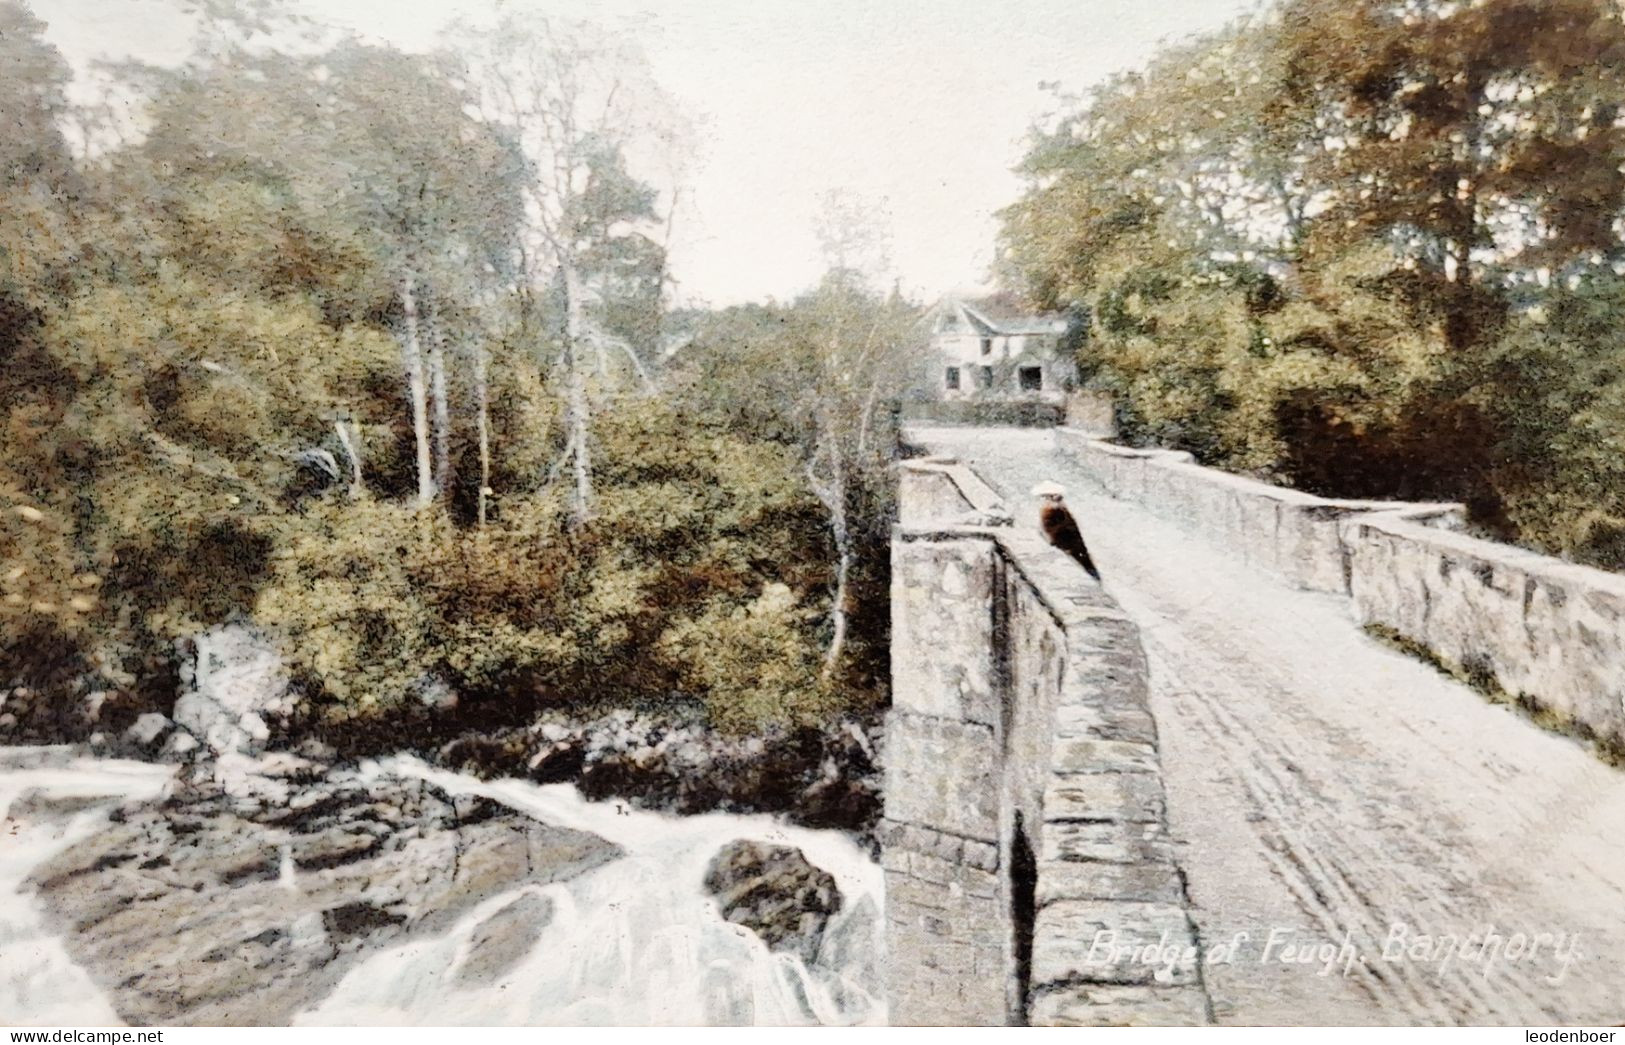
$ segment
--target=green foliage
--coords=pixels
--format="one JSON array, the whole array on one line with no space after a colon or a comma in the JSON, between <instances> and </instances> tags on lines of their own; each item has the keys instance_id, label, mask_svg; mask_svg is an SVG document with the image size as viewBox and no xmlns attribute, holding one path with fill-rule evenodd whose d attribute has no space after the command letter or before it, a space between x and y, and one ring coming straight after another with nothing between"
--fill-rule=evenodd
<instances>
[{"instance_id":1,"label":"green foliage","mask_svg":"<svg viewBox=\"0 0 1625 1045\"><path fill-rule=\"evenodd\" d=\"M574 140L586 157L550 217L572 242L601 363L589 438L597 504L585 526L571 527L564 485L549 476L561 443L560 316L548 310L549 273L520 248L533 160L518 150L518 126L476 118L475 89L442 64L352 43L287 52L243 45L281 16L276 5L206 4L203 47L182 70L139 72L150 101L150 134L76 170L58 133L67 70L23 8L0 0L0 56L19 77L0 88L8 119L22 136L0 150L0 436L11 455L0 467L0 672L15 673L41 648L74 672L94 667L121 685L169 657L176 641L225 620L249 616L278 639L306 693L308 723L386 739L413 734L448 688L475 719L516 723L540 706L691 702L729 731L815 721L872 699L874 690L823 677L836 561L829 515L808 478L815 419L790 383L743 420L703 395L659 395L650 376L623 382L611 367L652 370L660 345L665 268L653 193L629 171L618 141ZM831 294L796 314L794 351L838 380L841 396L822 403L829 417L862 414L881 371L878 316L894 324L908 309ZM448 427L447 494L416 505L417 404L401 375L408 348L439 369ZM853 325L853 356L817 356L820 317ZM877 423L872 442L843 451L872 476L886 445ZM407 332L410 296L420 348Z\"/></svg>"},{"instance_id":2,"label":"green foliage","mask_svg":"<svg viewBox=\"0 0 1625 1045\"><path fill-rule=\"evenodd\" d=\"M1609 274L1593 276L1553 290L1538 307L1516 319L1484 358L1471 396L1494 418L1497 435L1495 484L1504 496L1509 525L1540 547L1614 569L1625 565L1625 348L1618 335L1625 318L1625 280Z\"/></svg>"},{"instance_id":3,"label":"green foliage","mask_svg":"<svg viewBox=\"0 0 1625 1045\"><path fill-rule=\"evenodd\" d=\"M815 564L825 557L823 528L789 453L692 425L656 400L623 408L605 428L601 456L602 510L583 531L566 528L564 501L556 490L522 498L484 530L462 530L443 516L376 502L323 504L290 523L270 561L272 575L255 603L254 616L286 638L296 665L322 691L328 719L346 721L397 714L430 679L445 679L469 703L506 703L513 718L540 704L594 705L680 698L701 701L717 724L736 731L810 718L841 706L816 684L821 596L828 579ZM716 644L719 635L733 635L740 645Z\"/></svg>"},{"instance_id":4,"label":"green foliage","mask_svg":"<svg viewBox=\"0 0 1625 1045\"><path fill-rule=\"evenodd\" d=\"M745 732L765 726L816 723L839 709L839 703L819 679L817 650L803 639L817 611L800 605L786 585L769 583L758 598L745 605L716 602L694 619L683 621L662 635L660 652L687 678L694 680L704 695L710 720L725 731Z\"/></svg>"},{"instance_id":5,"label":"green foliage","mask_svg":"<svg viewBox=\"0 0 1625 1045\"><path fill-rule=\"evenodd\" d=\"M1464 499L1480 524L1516 539L1614 567L1625 565L1612 466L1620 375L1602 332L1613 314L1625 150L1617 117L1625 103L1625 29L1615 6L1595 1L1385 4L1287 0L1277 8L1161 54L1145 70L1110 79L1035 136L1024 165L1029 187L1003 215L1001 266L1005 281L1041 306L1085 308L1093 319L1078 362L1088 382L1115 394L1127 438L1192 450L1207 462L1334 495Z\"/></svg>"}]
</instances>

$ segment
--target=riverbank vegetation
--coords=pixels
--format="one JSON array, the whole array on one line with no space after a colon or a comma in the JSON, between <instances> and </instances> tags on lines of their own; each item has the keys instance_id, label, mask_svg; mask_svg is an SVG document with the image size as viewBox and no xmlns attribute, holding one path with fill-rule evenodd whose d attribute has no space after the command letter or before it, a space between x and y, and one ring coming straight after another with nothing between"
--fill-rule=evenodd
<instances>
[{"instance_id":1,"label":"riverbank vegetation","mask_svg":"<svg viewBox=\"0 0 1625 1045\"><path fill-rule=\"evenodd\" d=\"M1190 450L1207 462L1329 495L1461 499L1490 533L1611 569L1625 568L1625 254L1620 217L1625 206L1625 34L1617 6L1600 0L1488 0L1482 3L1289 0L1216 33L1166 49L1145 70L1117 75L1083 97L1057 97L1057 115L1035 134L1024 164L1027 190L1003 215L1002 263L1005 280L1043 307L1088 309L1092 337L1080 357L1088 382L1115 395L1127 439Z\"/></svg>"},{"instance_id":2,"label":"riverbank vegetation","mask_svg":"<svg viewBox=\"0 0 1625 1045\"><path fill-rule=\"evenodd\" d=\"M203 4L195 53L181 69L119 68L108 111L68 103L69 71L23 3L0 1L0 107L9 122L0 157L0 671L60 737L121 730L140 712L172 704L188 638L224 621L252 622L278 643L302 702L297 722L344 749L419 744L452 725L515 726L545 711L681 706L724 733L779 731L870 714L884 702L886 463L894 446L890 357L908 335L915 310L840 266L803 299L777 307L671 314L665 248L674 202L638 176L632 156L659 155L681 123L637 52L583 28L533 19L458 30L444 55L411 55L341 37L274 4Z\"/></svg>"}]
</instances>

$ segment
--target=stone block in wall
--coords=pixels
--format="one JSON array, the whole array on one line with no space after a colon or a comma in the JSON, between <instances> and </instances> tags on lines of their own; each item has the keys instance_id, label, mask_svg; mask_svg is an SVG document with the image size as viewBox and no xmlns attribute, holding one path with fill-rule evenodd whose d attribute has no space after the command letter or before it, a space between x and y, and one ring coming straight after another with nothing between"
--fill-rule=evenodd
<instances>
[{"instance_id":1,"label":"stone block in wall","mask_svg":"<svg viewBox=\"0 0 1625 1045\"><path fill-rule=\"evenodd\" d=\"M1082 705L1119 711L1148 706L1148 671L1136 626L1124 617L1093 616L1068 624L1069 671L1061 693L1062 708Z\"/></svg>"},{"instance_id":2,"label":"stone block in wall","mask_svg":"<svg viewBox=\"0 0 1625 1045\"><path fill-rule=\"evenodd\" d=\"M1340 520L1356 510L1322 503L1316 499L1305 498L1276 504L1274 511L1276 521L1272 539L1276 554L1275 573L1304 589L1345 595L1348 590L1344 550L1339 531Z\"/></svg>"},{"instance_id":3,"label":"stone block in wall","mask_svg":"<svg viewBox=\"0 0 1625 1045\"><path fill-rule=\"evenodd\" d=\"M1625 590L1603 590L1587 575L1531 577L1531 588L1525 600L1524 622L1532 655L1529 672L1538 683L1528 688L1556 709L1591 728L1596 734L1625 742Z\"/></svg>"},{"instance_id":4,"label":"stone block in wall","mask_svg":"<svg viewBox=\"0 0 1625 1045\"><path fill-rule=\"evenodd\" d=\"M1052 747L1051 766L1054 772L1064 774L1109 773L1155 773L1160 768L1156 749L1152 744L1124 741L1065 738L1058 738Z\"/></svg>"},{"instance_id":5,"label":"stone block in wall","mask_svg":"<svg viewBox=\"0 0 1625 1045\"><path fill-rule=\"evenodd\" d=\"M952 476L947 471L904 467L899 470L897 499L899 524L906 527L926 525L935 520L957 517L973 510L974 506L962 495Z\"/></svg>"},{"instance_id":6,"label":"stone block in wall","mask_svg":"<svg viewBox=\"0 0 1625 1045\"><path fill-rule=\"evenodd\" d=\"M1113 740L1149 745L1155 744L1157 735L1154 720L1146 708L1135 705L1125 706L1116 702L1105 701L1097 703L1084 703L1064 705L1056 710L1055 738Z\"/></svg>"},{"instance_id":7,"label":"stone block in wall","mask_svg":"<svg viewBox=\"0 0 1625 1045\"><path fill-rule=\"evenodd\" d=\"M1065 424L1068 428L1080 431L1090 436L1108 440L1117 437L1115 402L1109 393L1095 390L1080 390L1069 394L1066 405Z\"/></svg>"},{"instance_id":8,"label":"stone block in wall","mask_svg":"<svg viewBox=\"0 0 1625 1045\"><path fill-rule=\"evenodd\" d=\"M919 878L911 870L907 872L889 872L885 875L888 910L899 915L905 912L913 912L917 917L929 913L934 917L938 916L953 903L954 897L946 882L935 882Z\"/></svg>"},{"instance_id":9,"label":"stone block in wall","mask_svg":"<svg viewBox=\"0 0 1625 1045\"><path fill-rule=\"evenodd\" d=\"M918 714L990 724L998 722L998 696L995 690L994 620L993 615L996 551L991 539L967 538L893 540L892 546L891 647L893 707Z\"/></svg>"},{"instance_id":10,"label":"stone block in wall","mask_svg":"<svg viewBox=\"0 0 1625 1045\"><path fill-rule=\"evenodd\" d=\"M1452 555L1447 551L1423 563L1437 568L1423 578L1430 604L1423 641L1452 664L1493 677L1511 693L1523 691L1529 659L1528 640L1523 625L1524 574L1513 565L1485 557Z\"/></svg>"},{"instance_id":11,"label":"stone block in wall","mask_svg":"<svg viewBox=\"0 0 1625 1045\"><path fill-rule=\"evenodd\" d=\"M1156 772L1114 772L1053 776L1043 798L1043 819L1051 822L1095 820L1111 820L1135 823L1162 823L1166 814L1162 777Z\"/></svg>"},{"instance_id":12,"label":"stone block in wall","mask_svg":"<svg viewBox=\"0 0 1625 1045\"><path fill-rule=\"evenodd\" d=\"M1039 856L1040 861L1063 861L1070 860L1125 864L1154 863L1172 864L1172 852L1162 825L1124 822L1083 822L1064 821L1045 824Z\"/></svg>"},{"instance_id":13,"label":"stone block in wall","mask_svg":"<svg viewBox=\"0 0 1625 1045\"><path fill-rule=\"evenodd\" d=\"M1198 985L1200 958L1190 921L1182 905L1133 901L1064 900L1042 907L1035 922L1032 981L1035 988L1064 983L1157 984L1167 986Z\"/></svg>"},{"instance_id":14,"label":"stone block in wall","mask_svg":"<svg viewBox=\"0 0 1625 1045\"><path fill-rule=\"evenodd\" d=\"M1173 864L1164 862L1120 863L1067 860L1039 864L1036 902L1041 907L1062 900L1127 900L1174 904L1184 903L1183 885Z\"/></svg>"},{"instance_id":15,"label":"stone block in wall","mask_svg":"<svg viewBox=\"0 0 1625 1045\"><path fill-rule=\"evenodd\" d=\"M877 829L877 836L883 848L929 855L951 862L958 862L961 858L964 839L957 835L949 834L930 828L888 819L882 820Z\"/></svg>"},{"instance_id":16,"label":"stone block in wall","mask_svg":"<svg viewBox=\"0 0 1625 1045\"><path fill-rule=\"evenodd\" d=\"M1345 528L1345 542L1350 558L1350 588L1356 619L1365 624L1377 624L1420 643L1425 643L1431 606L1431 595L1427 575L1429 556L1403 539L1375 526L1361 522Z\"/></svg>"},{"instance_id":17,"label":"stone block in wall","mask_svg":"<svg viewBox=\"0 0 1625 1045\"><path fill-rule=\"evenodd\" d=\"M891 1023L898 1025L999 1025L1006 1021L1005 976L990 978L982 973L989 968L1004 968L1003 906L995 891L983 888L973 893L959 886L918 881L906 874L886 872L887 991Z\"/></svg>"},{"instance_id":18,"label":"stone block in wall","mask_svg":"<svg viewBox=\"0 0 1625 1045\"><path fill-rule=\"evenodd\" d=\"M1001 752L992 727L893 710L887 720L885 818L899 823L925 826L962 837L997 843L999 836L999 772Z\"/></svg>"},{"instance_id":19,"label":"stone block in wall","mask_svg":"<svg viewBox=\"0 0 1625 1045\"><path fill-rule=\"evenodd\" d=\"M1036 996L1029 1005L1029 1022L1034 1026L1063 1027L1113 1026L1198 1026L1210 1023L1206 995L1197 987L1157 987L1114 985L1088 985L1055 989Z\"/></svg>"}]
</instances>

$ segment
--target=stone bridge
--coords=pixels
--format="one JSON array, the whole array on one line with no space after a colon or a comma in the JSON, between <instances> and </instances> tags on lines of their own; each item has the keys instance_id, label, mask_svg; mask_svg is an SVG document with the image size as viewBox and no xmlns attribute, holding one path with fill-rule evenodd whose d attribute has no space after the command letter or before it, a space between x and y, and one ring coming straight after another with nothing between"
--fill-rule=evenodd
<instances>
[{"instance_id":1,"label":"stone bridge","mask_svg":"<svg viewBox=\"0 0 1625 1045\"><path fill-rule=\"evenodd\" d=\"M1625 1023L1625 773L1610 764L1625 747L1625 579L1467 536L1458 506L1326 500L1198 467L1184 454L1124 449L1071 430L915 428L907 441L930 456L903 464L893 548L893 690L882 845L886 878L891 1016L894 1023L1177 1024ZM1043 478L1062 482L1104 579L1099 585L1041 539L1028 489Z\"/></svg>"}]
</instances>

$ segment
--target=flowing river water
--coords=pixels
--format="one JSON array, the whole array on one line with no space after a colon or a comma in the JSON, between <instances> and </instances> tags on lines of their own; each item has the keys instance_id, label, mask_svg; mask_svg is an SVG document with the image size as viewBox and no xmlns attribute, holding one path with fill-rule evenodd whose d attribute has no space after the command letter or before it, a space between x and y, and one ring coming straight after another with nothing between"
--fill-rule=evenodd
<instances>
[{"instance_id":1,"label":"flowing river water","mask_svg":"<svg viewBox=\"0 0 1625 1045\"><path fill-rule=\"evenodd\" d=\"M517 886L467 912L447 933L378 951L362 959L320 1004L296 1017L296 1024L645 1025L714 1025L880 1024L887 1017L881 988L882 874L859 845L838 832L794 828L766 816L721 814L678 817L635 810L614 801L588 802L570 785L540 786L517 780L485 781L432 768L414 758L398 757L366 765L363 772L423 778L450 792L490 797L548 823L590 832L622 847L624 856L561 884ZM18 890L38 862L91 833L105 817L105 806L58 820L10 817L0 849L0 1010L15 1023L73 1025L117 1023L111 1004L43 926L31 896ZM836 879L844 900L814 961L770 950L753 932L725 921L701 885L707 865L720 847L736 838L793 846ZM66 756L41 760L18 749L0 750L0 810L32 791L56 800L95 795L135 799L157 796L169 778L167 766ZM529 890L550 904L551 916L527 956L495 982L481 986L455 974L471 954L475 927Z\"/></svg>"}]
</instances>

